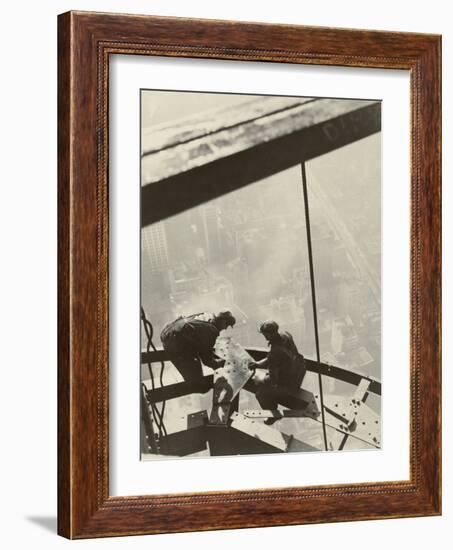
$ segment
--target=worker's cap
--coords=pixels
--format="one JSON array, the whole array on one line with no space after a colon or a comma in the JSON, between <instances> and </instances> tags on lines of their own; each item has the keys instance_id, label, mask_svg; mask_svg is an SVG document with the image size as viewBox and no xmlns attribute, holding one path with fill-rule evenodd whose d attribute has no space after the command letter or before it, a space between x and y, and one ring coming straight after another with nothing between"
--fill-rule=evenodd
<instances>
[{"instance_id":1,"label":"worker's cap","mask_svg":"<svg viewBox=\"0 0 453 550\"><path fill-rule=\"evenodd\" d=\"M279 326L275 321L271 320L266 320L266 321L262 323L259 329L260 333L265 334L277 334L279 329Z\"/></svg>"},{"instance_id":2,"label":"worker's cap","mask_svg":"<svg viewBox=\"0 0 453 550\"><path fill-rule=\"evenodd\" d=\"M231 311L226 310L228 311L222 311L220 312L216 315L217 319L223 320L225 322L226 326L227 327L231 326L232 327L234 326L236 322L235 318L231 312Z\"/></svg>"}]
</instances>

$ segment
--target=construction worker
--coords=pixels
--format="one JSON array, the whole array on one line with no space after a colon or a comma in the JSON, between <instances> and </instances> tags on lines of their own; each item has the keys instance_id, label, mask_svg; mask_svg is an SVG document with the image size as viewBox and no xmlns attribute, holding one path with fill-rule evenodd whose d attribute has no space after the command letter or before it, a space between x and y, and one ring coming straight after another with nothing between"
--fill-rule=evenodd
<instances>
[{"instance_id":1,"label":"construction worker","mask_svg":"<svg viewBox=\"0 0 453 550\"><path fill-rule=\"evenodd\" d=\"M266 358L250 364L249 368L253 370L258 368L263 369L267 369L268 373L257 385L256 397L261 407L266 410L277 410L279 401L278 402L279 395L290 389L299 389L305 372L304 359L299 352L290 333L286 332L279 332L279 327L277 323L271 319L262 323L259 330L265 338L270 346L270 350ZM277 421L277 418L270 418L265 420L265 423L269 425Z\"/></svg>"},{"instance_id":2,"label":"construction worker","mask_svg":"<svg viewBox=\"0 0 453 550\"><path fill-rule=\"evenodd\" d=\"M164 326L161 335L161 339L164 349L168 354L170 360L186 381L198 379L203 376L202 364L215 369L220 368L225 363L214 352L215 342L221 331L235 324L235 319L230 311L224 311L217 314L209 313L201 313L189 316L182 316Z\"/></svg>"}]
</instances>

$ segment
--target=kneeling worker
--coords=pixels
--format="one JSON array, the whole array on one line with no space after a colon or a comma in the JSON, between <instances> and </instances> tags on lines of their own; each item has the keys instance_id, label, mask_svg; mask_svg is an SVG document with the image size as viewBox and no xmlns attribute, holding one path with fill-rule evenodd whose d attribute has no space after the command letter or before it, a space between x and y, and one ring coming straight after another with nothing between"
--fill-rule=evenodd
<instances>
[{"instance_id":1,"label":"kneeling worker","mask_svg":"<svg viewBox=\"0 0 453 550\"><path fill-rule=\"evenodd\" d=\"M202 364L215 369L223 366L223 360L216 356L214 350L215 342L221 331L235 324L235 319L230 311L225 311L217 314L207 313L202 313L189 316L182 316L164 326L161 335L161 339L164 349L168 353L169 359L174 365L186 381L193 380L203 377Z\"/></svg>"},{"instance_id":2,"label":"kneeling worker","mask_svg":"<svg viewBox=\"0 0 453 550\"><path fill-rule=\"evenodd\" d=\"M286 332L279 332L279 326L275 321L269 320L263 323L260 327L260 331L267 341L270 348L268 356L260 361L251 363L249 367L253 370L257 368L261 368L268 369L268 376L259 386L256 392L256 397L261 407L266 410L276 410L279 404L278 400L279 394L283 391L290 389L299 389L305 372L304 359L299 352L290 333ZM279 418L270 418L264 421L268 425L273 424Z\"/></svg>"}]
</instances>

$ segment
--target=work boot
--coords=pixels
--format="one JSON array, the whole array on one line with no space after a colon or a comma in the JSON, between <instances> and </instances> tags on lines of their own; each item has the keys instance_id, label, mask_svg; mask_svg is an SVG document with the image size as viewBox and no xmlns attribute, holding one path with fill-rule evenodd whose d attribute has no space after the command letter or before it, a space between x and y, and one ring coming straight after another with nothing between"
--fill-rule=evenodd
<instances>
[{"instance_id":1,"label":"work boot","mask_svg":"<svg viewBox=\"0 0 453 550\"><path fill-rule=\"evenodd\" d=\"M268 419L264 420L264 424L268 425L272 425L280 419L278 418L273 417L271 418L266 418Z\"/></svg>"}]
</instances>

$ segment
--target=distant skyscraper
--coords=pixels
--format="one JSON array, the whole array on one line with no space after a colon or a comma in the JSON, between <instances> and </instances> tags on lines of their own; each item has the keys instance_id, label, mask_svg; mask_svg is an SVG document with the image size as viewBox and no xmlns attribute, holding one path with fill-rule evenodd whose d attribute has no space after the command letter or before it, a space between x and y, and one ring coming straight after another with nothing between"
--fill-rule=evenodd
<instances>
[{"instance_id":1,"label":"distant skyscraper","mask_svg":"<svg viewBox=\"0 0 453 550\"><path fill-rule=\"evenodd\" d=\"M356 280L351 281L346 279L343 279L338 282L336 289L336 314L342 317L349 316L357 328L362 324L361 314L361 300L359 282Z\"/></svg>"},{"instance_id":2,"label":"distant skyscraper","mask_svg":"<svg viewBox=\"0 0 453 550\"><path fill-rule=\"evenodd\" d=\"M142 247L144 268L150 269L152 271L158 271L166 268L169 262L168 245L164 222L159 222L142 229Z\"/></svg>"},{"instance_id":3,"label":"distant skyscraper","mask_svg":"<svg viewBox=\"0 0 453 550\"><path fill-rule=\"evenodd\" d=\"M354 327L354 325L350 317L346 316L347 317L334 319L332 323L331 342L331 346L334 353L347 352L351 351L359 347L359 339Z\"/></svg>"},{"instance_id":4,"label":"distant skyscraper","mask_svg":"<svg viewBox=\"0 0 453 550\"><path fill-rule=\"evenodd\" d=\"M221 240L219 224L219 214L217 205L214 203L209 203L203 206L203 220L209 261L218 260L221 254Z\"/></svg>"}]
</instances>

